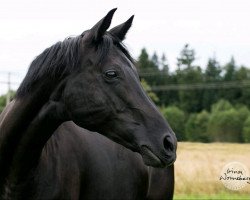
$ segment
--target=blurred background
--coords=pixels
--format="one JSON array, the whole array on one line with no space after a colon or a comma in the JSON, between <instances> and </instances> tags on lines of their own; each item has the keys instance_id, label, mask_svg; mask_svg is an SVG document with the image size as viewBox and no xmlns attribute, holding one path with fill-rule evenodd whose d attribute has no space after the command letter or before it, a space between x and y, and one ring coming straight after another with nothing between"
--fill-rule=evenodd
<instances>
[{"instance_id":1,"label":"blurred background","mask_svg":"<svg viewBox=\"0 0 250 200\"><path fill-rule=\"evenodd\" d=\"M187 0L119 1L112 0L102 1L70 0L40 0L36 1L26 0L1 1L0 14L0 113L6 105L14 96L15 92L25 75L32 60L46 48L67 37L78 35L90 28L112 8L118 7L111 26L117 25L128 19L131 15L135 14L135 20L125 43L135 60L142 84L149 95L162 112L175 132L179 141L178 156L176 163L176 180L175 199L250 199L250 184L237 191L226 189L219 179L223 166L230 162L235 161L243 163L250 171L250 36L250 2L246 0Z\"/></svg>"}]
</instances>

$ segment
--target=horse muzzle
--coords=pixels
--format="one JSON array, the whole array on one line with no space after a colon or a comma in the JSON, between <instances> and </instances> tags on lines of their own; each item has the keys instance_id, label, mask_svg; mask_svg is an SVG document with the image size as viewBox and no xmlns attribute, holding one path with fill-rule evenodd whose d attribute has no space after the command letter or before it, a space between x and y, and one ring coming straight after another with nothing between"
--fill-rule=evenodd
<instances>
[{"instance_id":1,"label":"horse muzzle","mask_svg":"<svg viewBox=\"0 0 250 200\"><path fill-rule=\"evenodd\" d=\"M151 145L141 145L140 149L140 153L142 156L144 163L149 166L161 168L166 167L173 164L175 162L176 158L177 141L175 135L168 135L163 138L163 145L159 145L160 148L155 148L158 150L154 150L149 146Z\"/></svg>"}]
</instances>

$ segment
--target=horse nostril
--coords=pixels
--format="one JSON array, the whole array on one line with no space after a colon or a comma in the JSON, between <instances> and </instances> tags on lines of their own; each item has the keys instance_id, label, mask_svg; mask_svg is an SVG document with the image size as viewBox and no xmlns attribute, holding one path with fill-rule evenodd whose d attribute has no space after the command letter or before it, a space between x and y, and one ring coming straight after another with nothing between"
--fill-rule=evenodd
<instances>
[{"instance_id":1,"label":"horse nostril","mask_svg":"<svg viewBox=\"0 0 250 200\"><path fill-rule=\"evenodd\" d=\"M164 139L163 143L164 145L165 150L168 151L174 151L174 147L173 140L172 142L171 136L165 136Z\"/></svg>"}]
</instances>

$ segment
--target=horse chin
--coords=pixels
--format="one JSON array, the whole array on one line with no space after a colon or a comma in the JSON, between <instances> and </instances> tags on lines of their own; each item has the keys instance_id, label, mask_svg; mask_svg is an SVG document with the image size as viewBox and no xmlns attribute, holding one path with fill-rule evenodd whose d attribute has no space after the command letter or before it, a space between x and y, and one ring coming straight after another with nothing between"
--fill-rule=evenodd
<instances>
[{"instance_id":1,"label":"horse chin","mask_svg":"<svg viewBox=\"0 0 250 200\"><path fill-rule=\"evenodd\" d=\"M169 165L169 164L164 162L153 153L147 146L143 145L141 148L141 152L140 153L142 157L143 161L145 164L145 165L154 167L159 168L163 168Z\"/></svg>"}]
</instances>

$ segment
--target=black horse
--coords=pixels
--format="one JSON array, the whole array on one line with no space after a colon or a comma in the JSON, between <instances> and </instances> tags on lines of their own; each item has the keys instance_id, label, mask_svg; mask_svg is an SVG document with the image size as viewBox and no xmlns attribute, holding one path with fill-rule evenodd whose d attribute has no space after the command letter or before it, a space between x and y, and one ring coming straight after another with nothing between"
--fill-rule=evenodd
<instances>
[{"instance_id":1,"label":"black horse","mask_svg":"<svg viewBox=\"0 0 250 200\"><path fill-rule=\"evenodd\" d=\"M122 42L132 23L133 16L124 23L108 31L115 9L113 9L91 29L86 31L79 36L59 42L47 49L32 62L27 74L19 88L15 98L5 109L0 116L0 198L5 199L156 199L171 198L173 189L173 166L169 166L176 160L176 138L172 130L142 88L132 59ZM164 168L162 169L150 168L145 165Z\"/></svg>"}]
</instances>

